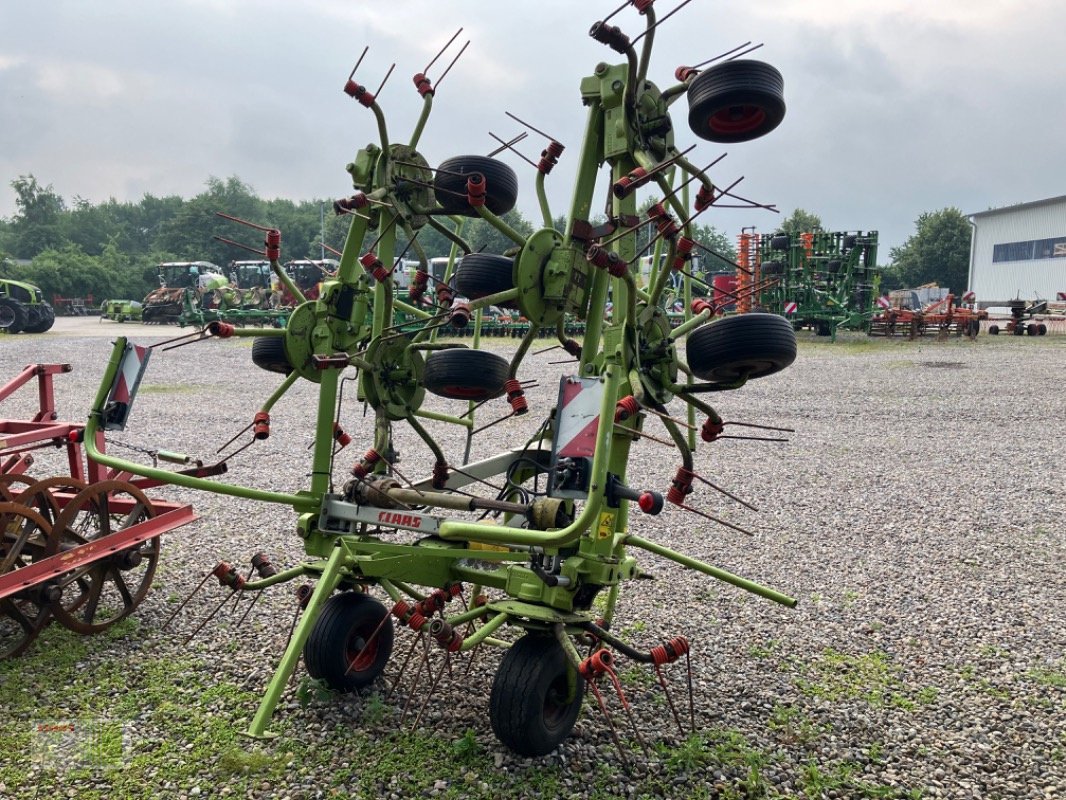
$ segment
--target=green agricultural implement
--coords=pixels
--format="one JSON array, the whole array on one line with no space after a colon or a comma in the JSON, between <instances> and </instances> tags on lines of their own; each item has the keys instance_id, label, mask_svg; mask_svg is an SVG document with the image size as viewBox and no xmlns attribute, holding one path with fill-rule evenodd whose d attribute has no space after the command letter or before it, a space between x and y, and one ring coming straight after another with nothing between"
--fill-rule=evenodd
<instances>
[{"instance_id":1,"label":"green agricultural implement","mask_svg":"<svg viewBox=\"0 0 1066 800\"><path fill-rule=\"evenodd\" d=\"M184 325L189 323L191 315L195 315L201 308L213 306L215 290L228 286L228 280L217 265L209 262L198 261L194 262L165 262L156 266L160 286L143 298L142 321L147 324L164 324L173 323Z\"/></svg>"},{"instance_id":2,"label":"green agricultural implement","mask_svg":"<svg viewBox=\"0 0 1066 800\"><path fill-rule=\"evenodd\" d=\"M138 301L119 299L110 299L104 301L100 307L101 320L105 319L121 323L129 321L141 321L143 305Z\"/></svg>"},{"instance_id":3,"label":"green agricultural implement","mask_svg":"<svg viewBox=\"0 0 1066 800\"><path fill-rule=\"evenodd\" d=\"M787 316L796 329L811 328L820 336L830 336L843 329L868 331L873 315L881 309L877 306L881 277L877 262L877 231L803 233L794 235L780 234L759 237L757 265L758 275L767 287L758 295L758 304L766 311Z\"/></svg>"},{"instance_id":4,"label":"green agricultural implement","mask_svg":"<svg viewBox=\"0 0 1066 800\"><path fill-rule=\"evenodd\" d=\"M437 59L413 77L422 110L406 142L392 140L377 96L351 74L342 88L378 135L346 165L355 191L334 204L351 222L336 275L323 280L317 299L307 299L282 268L280 230L252 224L266 240L263 256L298 304L282 328L238 328L218 320L186 339L253 337L252 360L280 378L237 435L248 447L269 436L271 408L298 381L311 382L318 390L309 484L279 492L169 471L96 451L101 432L125 427L149 350L118 338L83 434L90 456L110 467L171 484L293 508L307 560L280 571L259 555L248 577L224 562L213 573L227 590L248 594L295 578L316 581L247 733L262 737L301 656L309 674L337 692L362 689L382 675L401 630L448 659L470 657L481 644L505 647L488 699L490 723L501 742L527 756L547 754L572 732L587 687L610 720L598 687L618 687L613 659L625 657L657 670L688 658L689 642L681 635L640 651L609 630L625 585L645 575L636 554L651 553L790 607L794 599L631 532L630 513L657 515L667 501L691 512L691 493L706 480L697 474L694 453L732 430L705 397L785 369L796 357L795 333L784 317L757 313L714 319L717 309L685 288L685 320L671 329L667 305L674 270L684 274L693 249L692 219L715 204L740 202L675 147L671 107L686 96L689 127L700 139L737 144L770 133L784 117L783 82L776 69L760 61L715 59L706 69L682 67L664 90L646 78L658 21L651 0L632 0L646 27L635 40L604 20L593 25L589 35L621 58L619 64L600 63L579 85L587 121L564 231L555 230L544 184L565 148L550 136L532 171L544 227L525 237L500 218L517 203L518 175L492 156L459 155L432 166L417 148L439 88L426 76ZM549 331L577 363L559 382L556 406L543 413L529 406L522 377L526 356L542 331ZM475 408L490 402L532 422L526 444L468 464ZM660 493L644 484L649 476L626 474L631 453L653 421L676 452L676 471ZM492 307L522 315L529 326L509 360L479 346L482 314ZM462 266L430 284L430 266L416 236L427 225L447 235ZM461 232L465 218L482 218L514 243L507 254L474 253ZM373 413L363 456L342 466L337 455L352 438L339 424L366 404ZM424 456L425 476L411 483L396 467L393 433L402 425L425 444L424 454L404 453L405 474ZM391 271L401 230L420 266L402 300ZM637 287L636 230L653 224L656 253L646 288ZM638 216L637 193L645 185L665 199ZM440 433L463 432L466 452L445 454L444 440ZM427 391L456 404L454 414L425 407ZM470 346L442 340L444 333L473 327ZM592 214L606 206L596 189L606 190L607 222L592 224ZM565 332L582 322L586 332L580 345ZM679 401L688 422L670 415L670 401ZM423 708L434 699L432 686L417 693ZM341 392L342 382L358 377L358 391ZM697 189L690 214L688 184Z\"/></svg>"},{"instance_id":5,"label":"green agricultural implement","mask_svg":"<svg viewBox=\"0 0 1066 800\"><path fill-rule=\"evenodd\" d=\"M10 279L0 279L0 333L42 333L51 329L55 321L55 314L51 305L45 301L41 290L32 284Z\"/></svg>"}]
</instances>

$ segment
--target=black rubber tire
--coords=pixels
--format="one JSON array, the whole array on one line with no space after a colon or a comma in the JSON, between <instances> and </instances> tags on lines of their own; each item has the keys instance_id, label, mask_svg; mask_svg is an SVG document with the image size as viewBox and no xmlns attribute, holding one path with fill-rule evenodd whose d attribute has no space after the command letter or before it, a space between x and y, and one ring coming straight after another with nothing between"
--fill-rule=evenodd
<instances>
[{"instance_id":1,"label":"black rubber tire","mask_svg":"<svg viewBox=\"0 0 1066 800\"><path fill-rule=\"evenodd\" d=\"M506 360L492 352L460 348L435 351L426 359L423 375L423 384L427 390L441 397L479 402L501 396L505 391L504 384L508 377L509 365Z\"/></svg>"},{"instance_id":2,"label":"black rubber tire","mask_svg":"<svg viewBox=\"0 0 1066 800\"><path fill-rule=\"evenodd\" d=\"M584 680L569 663L562 647L552 636L536 633L527 633L507 650L496 672L489 700L490 720L493 730L500 742L519 755L537 757L548 754L569 736L580 713L584 690Z\"/></svg>"},{"instance_id":3,"label":"black rubber tire","mask_svg":"<svg viewBox=\"0 0 1066 800\"><path fill-rule=\"evenodd\" d=\"M5 330L12 335L23 330L28 321L28 313L25 305L18 301L10 298L0 298L0 330Z\"/></svg>"},{"instance_id":4,"label":"black rubber tire","mask_svg":"<svg viewBox=\"0 0 1066 800\"><path fill-rule=\"evenodd\" d=\"M1046 324L1042 323L1037 325L1037 335L1042 336L1046 335L1048 330Z\"/></svg>"},{"instance_id":5,"label":"black rubber tire","mask_svg":"<svg viewBox=\"0 0 1066 800\"><path fill-rule=\"evenodd\" d=\"M840 260L835 259L833 260L829 260L826 265L827 271L831 274L836 274L840 270L841 264Z\"/></svg>"},{"instance_id":6,"label":"black rubber tire","mask_svg":"<svg viewBox=\"0 0 1066 800\"><path fill-rule=\"evenodd\" d=\"M772 250L783 251L788 249L791 243L789 235L785 234L772 236L770 244Z\"/></svg>"},{"instance_id":7,"label":"black rubber tire","mask_svg":"<svg viewBox=\"0 0 1066 800\"><path fill-rule=\"evenodd\" d=\"M816 322L814 327L816 335L820 337L826 337L832 335L832 327L828 321L820 320Z\"/></svg>"},{"instance_id":8,"label":"black rubber tire","mask_svg":"<svg viewBox=\"0 0 1066 800\"><path fill-rule=\"evenodd\" d=\"M513 260L504 256L481 253L473 253L463 257L456 272L455 282L458 293L472 300L478 299L514 288L513 275ZM499 307L512 309L517 307L516 302L500 303Z\"/></svg>"},{"instance_id":9,"label":"black rubber tire","mask_svg":"<svg viewBox=\"0 0 1066 800\"><path fill-rule=\"evenodd\" d=\"M700 73L688 87L689 125L692 131L701 138L720 143L744 142L763 136L778 126L784 118L783 78L777 69L761 61L743 59L719 63Z\"/></svg>"},{"instance_id":10,"label":"black rubber tire","mask_svg":"<svg viewBox=\"0 0 1066 800\"><path fill-rule=\"evenodd\" d=\"M36 321L25 326L23 330L29 333L42 333L46 332L52 328L55 322L55 314L51 305L44 303L38 308L38 317Z\"/></svg>"},{"instance_id":11,"label":"black rubber tire","mask_svg":"<svg viewBox=\"0 0 1066 800\"><path fill-rule=\"evenodd\" d=\"M334 691L349 692L361 689L369 685L383 672L393 649L394 633L391 615L382 603L364 593L352 591L332 596L326 602L308 637L303 649L304 662L311 677L322 680Z\"/></svg>"},{"instance_id":12,"label":"black rubber tire","mask_svg":"<svg viewBox=\"0 0 1066 800\"><path fill-rule=\"evenodd\" d=\"M293 369L284 348L284 341L283 337L260 336L253 339L251 358L254 364L264 370L289 376Z\"/></svg>"},{"instance_id":13,"label":"black rubber tire","mask_svg":"<svg viewBox=\"0 0 1066 800\"><path fill-rule=\"evenodd\" d=\"M516 173L506 164L490 157L475 155L451 157L440 164L434 178L434 194L437 201L447 214L475 217L480 215L466 200L468 176L475 173L483 175L487 183L485 207L495 215L501 216L514 208L518 194L518 182Z\"/></svg>"},{"instance_id":14,"label":"black rubber tire","mask_svg":"<svg viewBox=\"0 0 1066 800\"><path fill-rule=\"evenodd\" d=\"M1037 325L1034 323L1029 323L1026 327L1026 333L1030 336L1036 336L1038 333Z\"/></svg>"},{"instance_id":15,"label":"black rubber tire","mask_svg":"<svg viewBox=\"0 0 1066 800\"><path fill-rule=\"evenodd\" d=\"M785 266L783 262L777 261L767 261L762 264L761 269L763 276L772 276L784 274Z\"/></svg>"},{"instance_id":16,"label":"black rubber tire","mask_svg":"<svg viewBox=\"0 0 1066 800\"><path fill-rule=\"evenodd\" d=\"M686 353L688 365L699 379L713 383L732 383L746 376L750 379L762 377L781 371L794 362L797 352L795 333L789 321L779 315L763 313L748 313L722 319L699 328L686 338Z\"/></svg>"},{"instance_id":17,"label":"black rubber tire","mask_svg":"<svg viewBox=\"0 0 1066 800\"><path fill-rule=\"evenodd\" d=\"M994 324L989 326L988 333L991 335L998 335L1000 331L999 325Z\"/></svg>"},{"instance_id":18,"label":"black rubber tire","mask_svg":"<svg viewBox=\"0 0 1066 800\"><path fill-rule=\"evenodd\" d=\"M1012 333L1017 336L1021 336L1025 334L1026 329L1024 325L1019 323L1015 325Z\"/></svg>"}]
</instances>

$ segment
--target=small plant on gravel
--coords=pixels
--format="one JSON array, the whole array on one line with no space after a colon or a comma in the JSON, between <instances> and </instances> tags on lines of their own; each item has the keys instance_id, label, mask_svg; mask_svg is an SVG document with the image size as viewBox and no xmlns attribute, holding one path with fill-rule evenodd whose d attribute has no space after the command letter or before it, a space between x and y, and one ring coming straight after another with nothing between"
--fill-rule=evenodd
<instances>
[{"instance_id":1,"label":"small plant on gravel","mask_svg":"<svg viewBox=\"0 0 1066 800\"><path fill-rule=\"evenodd\" d=\"M857 798L891 798L899 800L920 800L923 794L921 789L910 789L870 783L859 778L860 766L851 762L841 762L828 768L824 768L813 761L803 767L800 782L805 797L810 798L836 797Z\"/></svg>"},{"instance_id":2,"label":"small plant on gravel","mask_svg":"<svg viewBox=\"0 0 1066 800\"><path fill-rule=\"evenodd\" d=\"M325 681L305 676L301 681L297 689L296 695L298 702L302 708L306 708L314 701L324 701L333 696L333 693Z\"/></svg>"},{"instance_id":3,"label":"small plant on gravel","mask_svg":"<svg viewBox=\"0 0 1066 800\"><path fill-rule=\"evenodd\" d=\"M767 724L768 728L784 742L796 744L808 744L816 740L824 732L825 727L815 722L800 708L795 705L776 703Z\"/></svg>"},{"instance_id":4,"label":"small plant on gravel","mask_svg":"<svg viewBox=\"0 0 1066 800\"><path fill-rule=\"evenodd\" d=\"M462 737L454 741L451 746L451 751L456 760L461 763L471 763L481 751L481 747L477 741L475 732L473 728L467 728Z\"/></svg>"},{"instance_id":5,"label":"small plant on gravel","mask_svg":"<svg viewBox=\"0 0 1066 800\"><path fill-rule=\"evenodd\" d=\"M387 707L381 694L377 692L373 692L364 699L362 710L362 718L369 726L376 726L380 724L384 718L387 711Z\"/></svg>"},{"instance_id":6,"label":"small plant on gravel","mask_svg":"<svg viewBox=\"0 0 1066 800\"><path fill-rule=\"evenodd\" d=\"M916 697L918 703L925 705L932 704L938 697L941 691L937 688L932 686L927 686L919 690Z\"/></svg>"},{"instance_id":7,"label":"small plant on gravel","mask_svg":"<svg viewBox=\"0 0 1066 800\"><path fill-rule=\"evenodd\" d=\"M770 639L764 644L760 644L752 645L748 650L748 655L756 659L764 660L773 657L779 643L776 639Z\"/></svg>"},{"instance_id":8,"label":"small plant on gravel","mask_svg":"<svg viewBox=\"0 0 1066 800\"><path fill-rule=\"evenodd\" d=\"M642 665L634 664L621 673L620 677L623 683L628 686L644 687L648 687L655 684L656 680L653 672Z\"/></svg>"},{"instance_id":9,"label":"small plant on gravel","mask_svg":"<svg viewBox=\"0 0 1066 800\"><path fill-rule=\"evenodd\" d=\"M850 655L828 647L813 664L800 666L806 677L796 679L797 686L803 694L831 701L862 699L874 707L887 706L909 710L916 708L917 700L906 688L899 676L899 667L893 663L886 653L875 651L861 655Z\"/></svg>"}]
</instances>

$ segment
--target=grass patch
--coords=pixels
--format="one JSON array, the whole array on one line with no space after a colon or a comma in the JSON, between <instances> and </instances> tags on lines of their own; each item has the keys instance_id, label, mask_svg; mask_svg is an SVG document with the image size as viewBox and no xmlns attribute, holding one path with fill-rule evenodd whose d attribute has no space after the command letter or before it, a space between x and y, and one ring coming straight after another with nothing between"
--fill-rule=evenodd
<instances>
[{"instance_id":1,"label":"grass patch","mask_svg":"<svg viewBox=\"0 0 1066 800\"><path fill-rule=\"evenodd\" d=\"M848 654L828 647L814 662L805 666L805 677L797 679L797 686L803 694L835 702L840 701L861 699L876 707L890 706L912 712L920 704L932 702L939 692L935 687L926 687L916 692L907 688L899 676L899 668L884 652L876 651L859 655Z\"/></svg>"},{"instance_id":2,"label":"grass patch","mask_svg":"<svg viewBox=\"0 0 1066 800\"><path fill-rule=\"evenodd\" d=\"M856 764L845 761L826 768L812 762L803 767L800 777L800 784L806 798L820 798L834 796L853 798L906 798L910 800L919 800L923 795L922 789L907 789L873 783L859 779L860 767Z\"/></svg>"},{"instance_id":3,"label":"grass patch","mask_svg":"<svg viewBox=\"0 0 1066 800\"><path fill-rule=\"evenodd\" d=\"M1037 668L1031 670L1026 673L1030 679L1043 686L1058 688L1066 688L1066 670L1060 669L1051 669Z\"/></svg>"}]
</instances>

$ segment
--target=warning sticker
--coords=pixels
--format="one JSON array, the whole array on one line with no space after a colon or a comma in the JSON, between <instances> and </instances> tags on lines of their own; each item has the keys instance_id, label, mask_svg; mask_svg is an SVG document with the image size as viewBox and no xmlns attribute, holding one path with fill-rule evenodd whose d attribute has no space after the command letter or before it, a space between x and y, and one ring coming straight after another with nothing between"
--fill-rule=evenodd
<instances>
[{"instance_id":1,"label":"warning sticker","mask_svg":"<svg viewBox=\"0 0 1066 800\"><path fill-rule=\"evenodd\" d=\"M605 539L611 537L614 531L615 518L615 514L611 512L602 512L599 517L597 532L597 539Z\"/></svg>"}]
</instances>

